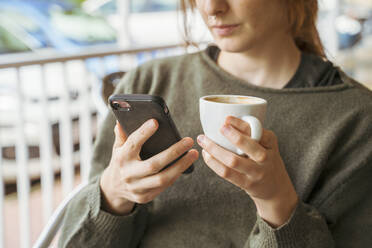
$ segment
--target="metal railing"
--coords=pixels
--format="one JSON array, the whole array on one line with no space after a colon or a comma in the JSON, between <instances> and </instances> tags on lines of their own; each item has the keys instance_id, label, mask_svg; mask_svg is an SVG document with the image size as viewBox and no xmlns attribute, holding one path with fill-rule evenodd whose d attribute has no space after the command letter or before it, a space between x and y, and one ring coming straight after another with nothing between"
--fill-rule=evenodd
<instances>
[{"instance_id":1,"label":"metal railing","mask_svg":"<svg viewBox=\"0 0 372 248\"><path fill-rule=\"evenodd\" d=\"M99 87L102 76L110 72L110 67L126 71L149 59L179 54L187 52L187 48L182 43L163 46L129 49L120 49L112 47L101 48L69 55L57 54L17 54L0 58L0 74L13 72L15 76L15 81L3 87L0 77L0 98L10 99L8 106L15 105L8 113L0 111L0 247L7 245L5 232L9 223L5 223L4 212L4 204L6 200L4 188L4 183L16 183L16 192L18 203L19 233L11 234L18 236L21 248L29 248L36 237L31 237L30 206L30 200L31 180L40 180L42 200L40 206L42 210L42 224L46 224L54 209L54 194L56 179L56 173L60 172L63 196L71 192L76 184L75 179L78 167L81 179L85 183L88 179L96 117L98 115L98 124L104 113L105 106L99 96ZM22 75L30 69L38 71L39 76L33 79L28 78ZM13 91L7 95L1 93L1 89L6 90L9 85L13 86ZM5 152L14 149L14 158L9 158ZM37 147L39 152L36 157L30 146ZM107 58L116 61L116 65L107 64ZM38 88L39 90L30 94L29 88ZM47 70L51 66L59 70L53 69L52 74ZM79 149L74 148L77 139ZM57 135L54 129L57 125L58 129ZM79 72L75 73L78 66ZM57 86L58 90L52 90Z\"/></svg>"}]
</instances>

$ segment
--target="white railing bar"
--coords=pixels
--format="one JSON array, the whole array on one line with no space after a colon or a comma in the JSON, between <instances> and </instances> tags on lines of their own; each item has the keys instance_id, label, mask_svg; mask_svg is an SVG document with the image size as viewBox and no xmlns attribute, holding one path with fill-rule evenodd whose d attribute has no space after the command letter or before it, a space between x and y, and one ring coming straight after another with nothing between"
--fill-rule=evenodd
<instances>
[{"instance_id":1,"label":"white railing bar","mask_svg":"<svg viewBox=\"0 0 372 248\"><path fill-rule=\"evenodd\" d=\"M46 77L46 70L44 65L40 65L41 73L41 105L40 132L40 151L41 173L41 182L43 214L43 223L46 224L53 211L53 204L54 200L53 196L54 178L53 157L52 130L50 122L50 115L48 107L48 96L46 90L47 86Z\"/></svg>"},{"instance_id":2,"label":"white railing bar","mask_svg":"<svg viewBox=\"0 0 372 248\"><path fill-rule=\"evenodd\" d=\"M100 66L101 70L100 68L99 74L103 75L102 76L102 79L106 74L106 70L107 72L106 68L105 61L104 62L105 57L99 57L98 59Z\"/></svg>"},{"instance_id":3,"label":"white railing bar","mask_svg":"<svg viewBox=\"0 0 372 248\"><path fill-rule=\"evenodd\" d=\"M85 60L89 58L104 57L112 55L129 54L135 54L141 52L171 48L186 47L185 43L175 43L177 44L172 44L160 46L143 47L125 48L119 48L116 46L110 46L106 45L95 49L93 53L91 48L81 52L77 52L73 54L61 54L57 52L39 53L26 53L12 54L5 56L0 56L0 69L12 67L20 67L29 65L42 64L61 62L65 62L73 60Z\"/></svg>"},{"instance_id":4,"label":"white railing bar","mask_svg":"<svg viewBox=\"0 0 372 248\"><path fill-rule=\"evenodd\" d=\"M131 66L126 63L124 63L124 56L126 55L119 54L118 57L118 65L121 71L122 70L126 70L126 68L130 67L128 66ZM127 60L133 60L133 56L135 55L127 55L129 59ZM133 66L134 68L134 65Z\"/></svg>"},{"instance_id":5,"label":"white railing bar","mask_svg":"<svg viewBox=\"0 0 372 248\"><path fill-rule=\"evenodd\" d=\"M74 184L74 173L73 150L72 127L72 122L70 112L70 104L69 83L69 79L67 67L66 63L62 63L62 68L63 88L61 94L61 100L60 105L61 113L59 127L60 146L61 168L61 175L63 195L65 197L68 193L72 191Z\"/></svg>"},{"instance_id":6,"label":"white railing bar","mask_svg":"<svg viewBox=\"0 0 372 248\"><path fill-rule=\"evenodd\" d=\"M2 148L0 145L0 248L2 248L5 246L5 242L4 237L5 237L4 232L5 232L4 225L4 213L5 215L4 208L4 196L5 194L4 189L3 172L2 153Z\"/></svg>"},{"instance_id":7,"label":"white railing bar","mask_svg":"<svg viewBox=\"0 0 372 248\"><path fill-rule=\"evenodd\" d=\"M89 175L90 163L92 152L91 148L92 144L92 131L91 116L92 110L90 102L90 94L88 88L88 82L89 78L87 70L84 62L83 61L84 66L83 67L83 74L82 89L80 90L79 101L80 112L79 117L79 131L80 153L80 171L83 182L87 182Z\"/></svg>"},{"instance_id":8,"label":"white railing bar","mask_svg":"<svg viewBox=\"0 0 372 248\"><path fill-rule=\"evenodd\" d=\"M16 126L17 130L16 135L17 135L16 150L17 176L17 192L19 207L19 218L20 234L19 238L20 240L21 248L30 248L30 211L29 204L30 184L28 170L28 162L27 164L28 157L27 142L25 136L24 115L23 94L21 85L21 81L20 68L16 68L16 74L17 80L16 84L17 100L17 121Z\"/></svg>"},{"instance_id":9,"label":"white railing bar","mask_svg":"<svg viewBox=\"0 0 372 248\"><path fill-rule=\"evenodd\" d=\"M107 107L104 103L100 98L102 98L100 87L102 83L102 79L106 73L106 69L105 67L104 58L99 57L101 58L97 58L99 63L98 62L99 66L100 69L96 71L97 75L98 75L102 77L99 82L93 81L92 87L93 99L95 100L98 112L97 117L97 125L100 126L104 119L106 115L107 111Z\"/></svg>"}]
</instances>

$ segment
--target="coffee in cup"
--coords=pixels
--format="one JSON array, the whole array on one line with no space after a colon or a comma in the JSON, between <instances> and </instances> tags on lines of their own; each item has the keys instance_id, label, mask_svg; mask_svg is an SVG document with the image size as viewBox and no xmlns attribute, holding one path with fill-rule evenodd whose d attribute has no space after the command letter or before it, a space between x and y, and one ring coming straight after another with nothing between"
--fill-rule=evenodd
<instances>
[{"instance_id":1,"label":"coffee in cup","mask_svg":"<svg viewBox=\"0 0 372 248\"><path fill-rule=\"evenodd\" d=\"M225 137L220 132L220 130L228 116L233 116L241 119L249 123L251 130L251 138L258 141L262 138L262 127L265 117L267 105L267 101L261 98L251 96L233 95L211 95L201 97L199 101L200 113L200 118L203 130L206 136L217 144L227 149L240 155L244 154L237 148Z\"/></svg>"}]
</instances>

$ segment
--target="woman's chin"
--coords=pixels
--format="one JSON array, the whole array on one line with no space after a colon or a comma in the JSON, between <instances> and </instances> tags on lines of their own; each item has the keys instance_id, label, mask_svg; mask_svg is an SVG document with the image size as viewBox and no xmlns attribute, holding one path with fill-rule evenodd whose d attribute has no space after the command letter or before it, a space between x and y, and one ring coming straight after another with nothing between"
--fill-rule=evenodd
<instances>
[{"instance_id":1,"label":"woman's chin","mask_svg":"<svg viewBox=\"0 0 372 248\"><path fill-rule=\"evenodd\" d=\"M226 52L235 53L244 52L250 49L251 45L247 42L237 41L233 39L228 39L224 38L222 39L215 39L215 43L221 50Z\"/></svg>"},{"instance_id":2,"label":"woman's chin","mask_svg":"<svg viewBox=\"0 0 372 248\"><path fill-rule=\"evenodd\" d=\"M214 42L222 51L234 53L241 52L248 50L251 46L252 48L252 44L251 44L253 40L248 37L237 34L235 34L227 36L219 36L218 34L212 33L214 41Z\"/></svg>"}]
</instances>

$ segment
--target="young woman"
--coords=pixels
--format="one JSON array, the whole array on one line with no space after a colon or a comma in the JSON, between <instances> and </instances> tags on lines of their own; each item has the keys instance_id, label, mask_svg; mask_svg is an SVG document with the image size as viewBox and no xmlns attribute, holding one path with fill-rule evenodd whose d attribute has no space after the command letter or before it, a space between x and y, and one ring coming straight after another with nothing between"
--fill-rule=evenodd
<instances>
[{"instance_id":1,"label":"young woman","mask_svg":"<svg viewBox=\"0 0 372 248\"><path fill-rule=\"evenodd\" d=\"M211 32L216 44L201 52L149 62L127 73L115 93L137 93L159 95L165 99L181 134L186 137L163 152L145 161L139 159L140 146L156 131L158 123L151 119L127 138L112 115L108 115L96 142L91 173L91 184L70 204L59 243L61 247L299 247L372 247L372 181L370 177L372 170L372 93L351 79L326 59L315 27L317 0L183 0L180 6L197 8ZM202 134L198 110L198 97L213 94L233 94L257 96L265 99L269 102L263 137L258 143L250 138L250 126L242 120L232 117L227 118L221 132L247 156L239 156L220 147ZM159 171L185 151L185 156L167 170ZM188 176L181 173L192 164L196 164L194 172ZM193 140L199 144L193 149Z\"/></svg>"}]
</instances>

